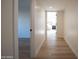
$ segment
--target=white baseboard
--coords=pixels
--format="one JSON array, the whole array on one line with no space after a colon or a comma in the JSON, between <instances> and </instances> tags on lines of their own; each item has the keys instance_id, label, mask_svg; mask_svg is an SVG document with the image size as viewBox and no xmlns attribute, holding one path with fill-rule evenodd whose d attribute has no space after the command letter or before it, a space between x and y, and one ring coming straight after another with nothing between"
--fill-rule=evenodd
<instances>
[{"instance_id":1,"label":"white baseboard","mask_svg":"<svg viewBox=\"0 0 79 59\"><path fill-rule=\"evenodd\" d=\"M63 38L64 40L64 37L62 36L57 36L57 38Z\"/></svg>"},{"instance_id":2,"label":"white baseboard","mask_svg":"<svg viewBox=\"0 0 79 59\"><path fill-rule=\"evenodd\" d=\"M64 38L64 35L58 34L60 35L57 34L56 36L59 38Z\"/></svg>"},{"instance_id":3,"label":"white baseboard","mask_svg":"<svg viewBox=\"0 0 79 59\"><path fill-rule=\"evenodd\" d=\"M75 51L72 47L70 43L65 39L67 38L64 38L69 47L75 55L77 57L78 57Z\"/></svg>"},{"instance_id":4,"label":"white baseboard","mask_svg":"<svg viewBox=\"0 0 79 59\"><path fill-rule=\"evenodd\" d=\"M40 44L35 53L35 58L37 56L40 50L40 49L45 41L45 38Z\"/></svg>"}]
</instances>

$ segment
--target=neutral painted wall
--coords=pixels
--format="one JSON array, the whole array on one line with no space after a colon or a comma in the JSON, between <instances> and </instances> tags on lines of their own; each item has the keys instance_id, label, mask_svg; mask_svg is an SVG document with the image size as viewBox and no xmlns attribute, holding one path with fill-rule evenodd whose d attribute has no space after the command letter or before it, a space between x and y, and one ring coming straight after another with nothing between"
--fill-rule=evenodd
<instances>
[{"instance_id":1,"label":"neutral painted wall","mask_svg":"<svg viewBox=\"0 0 79 59\"><path fill-rule=\"evenodd\" d=\"M32 49L31 52L33 52L32 55L32 57L36 57L36 56L38 53L45 39L45 11L41 9L36 7L37 6L36 1L37 0L33 0L32 7L32 19L31 17L32 30L33 30L32 33L31 48Z\"/></svg>"},{"instance_id":2,"label":"neutral painted wall","mask_svg":"<svg viewBox=\"0 0 79 59\"><path fill-rule=\"evenodd\" d=\"M1 16L2 18L1 18L1 54L2 54L2 56L8 56L11 57L10 59L13 59L12 57L13 57L13 49L15 49L13 48L13 25L12 25L13 24L13 13L12 13L13 12L13 0L1 0ZM6 59L6 58L3 58L3 59ZM9 59L9 58L8 58Z\"/></svg>"},{"instance_id":3,"label":"neutral painted wall","mask_svg":"<svg viewBox=\"0 0 79 59\"><path fill-rule=\"evenodd\" d=\"M19 7L18 11L19 9L18 18L18 38L30 38L30 8L31 2L30 1L32 0L19 0Z\"/></svg>"},{"instance_id":4,"label":"neutral painted wall","mask_svg":"<svg viewBox=\"0 0 79 59\"><path fill-rule=\"evenodd\" d=\"M78 22L77 24L78 20L77 18L78 18L77 12L78 13L77 9L78 11L77 3L78 5L77 0L71 0L73 1L69 0L66 6L68 7L65 9L65 22L64 20L65 24L65 29L64 30L65 34L63 35L65 35L65 39L68 44L73 51L76 55L77 57L78 53L78 32L77 34L78 30Z\"/></svg>"},{"instance_id":5,"label":"neutral painted wall","mask_svg":"<svg viewBox=\"0 0 79 59\"><path fill-rule=\"evenodd\" d=\"M57 37L60 38L64 38L64 11L60 10L62 11L57 11Z\"/></svg>"},{"instance_id":6,"label":"neutral painted wall","mask_svg":"<svg viewBox=\"0 0 79 59\"><path fill-rule=\"evenodd\" d=\"M35 43L35 55L37 55L45 39L45 11L39 8L36 8L35 15L35 24L34 22L35 26L35 41L34 39Z\"/></svg>"},{"instance_id":7,"label":"neutral painted wall","mask_svg":"<svg viewBox=\"0 0 79 59\"><path fill-rule=\"evenodd\" d=\"M36 0L32 0L31 9L31 26L32 30L31 35L32 33L31 38L31 57L36 57L36 56L38 53L45 39L45 14L44 10L41 9L36 7L37 5Z\"/></svg>"}]
</instances>

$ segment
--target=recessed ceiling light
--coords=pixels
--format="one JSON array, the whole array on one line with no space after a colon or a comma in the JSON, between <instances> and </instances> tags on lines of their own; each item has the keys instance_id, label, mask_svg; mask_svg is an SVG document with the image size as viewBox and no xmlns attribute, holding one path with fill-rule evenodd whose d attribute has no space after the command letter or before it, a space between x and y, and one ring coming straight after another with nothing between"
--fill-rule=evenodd
<instances>
[{"instance_id":1,"label":"recessed ceiling light","mask_svg":"<svg viewBox=\"0 0 79 59\"><path fill-rule=\"evenodd\" d=\"M39 6L35 6L36 9L41 8Z\"/></svg>"},{"instance_id":2,"label":"recessed ceiling light","mask_svg":"<svg viewBox=\"0 0 79 59\"><path fill-rule=\"evenodd\" d=\"M54 7L50 6L49 8L52 9Z\"/></svg>"}]
</instances>

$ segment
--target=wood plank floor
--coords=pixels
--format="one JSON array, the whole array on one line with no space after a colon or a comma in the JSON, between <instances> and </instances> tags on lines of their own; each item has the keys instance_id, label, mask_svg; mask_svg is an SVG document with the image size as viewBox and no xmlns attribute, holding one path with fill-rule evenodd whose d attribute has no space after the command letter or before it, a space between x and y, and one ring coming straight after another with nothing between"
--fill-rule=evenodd
<instances>
[{"instance_id":1,"label":"wood plank floor","mask_svg":"<svg viewBox=\"0 0 79 59\"><path fill-rule=\"evenodd\" d=\"M55 33L57 32L53 31L48 31L48 33L47 37L48 35L47 39L44 43L42 47L41 48L39 53L35 59L77 59L77 58L73 53L63 38L56 38L56 34Z\"/></svg>"},{"instance_id":2,"label":"wood plank floor","mask_svg":"<svg viewBox=\"0 0 79 59\"><path fill-rule=\"evenodd\" d=\"M56 33L55 35L56 31L49 31L46 33L48 33L47 37L48 36L46 41L45 41L38 54L36 58L30 58L30 40L22 39L20 39L19 44L19 59L77 59L77 58L67 44L63 38L56 38Z\"/></svg>"}]
</instances>

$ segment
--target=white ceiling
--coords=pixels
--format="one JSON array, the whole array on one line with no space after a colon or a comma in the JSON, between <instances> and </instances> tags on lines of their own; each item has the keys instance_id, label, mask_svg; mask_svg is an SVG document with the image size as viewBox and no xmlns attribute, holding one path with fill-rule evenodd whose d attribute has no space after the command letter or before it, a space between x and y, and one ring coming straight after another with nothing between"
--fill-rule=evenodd
<instances>
[{"instance_id":1,"label":"white ceiling","mask_svg":"<svg viewBox=\"0 0 79 59\"><path fill-rule=\"evenodd\" d=\"M64 10L67 6L65 5L70 4L74 2L71 2L76 0L36 0L36 5L41 8L47 10ZM52 6L52 8L51 9L48 7Z\"/></svg>"}]
</instances>

